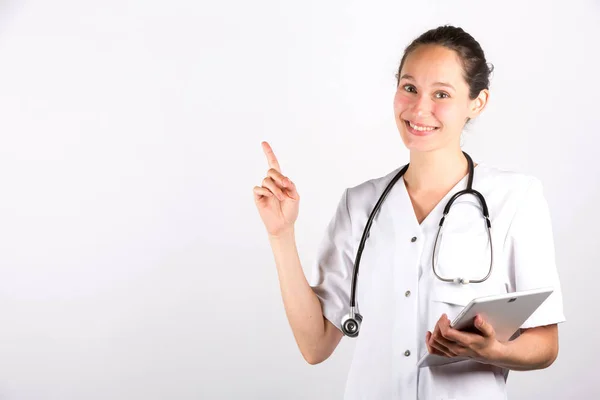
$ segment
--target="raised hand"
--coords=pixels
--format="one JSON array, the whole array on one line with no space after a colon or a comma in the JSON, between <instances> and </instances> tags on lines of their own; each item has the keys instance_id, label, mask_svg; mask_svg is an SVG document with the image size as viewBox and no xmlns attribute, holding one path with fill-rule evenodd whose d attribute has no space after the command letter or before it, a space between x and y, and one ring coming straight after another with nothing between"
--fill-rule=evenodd
<instances>
[{"instance_id":1,"label":"raised hand","mask_svg":"<svg viewBox=\"0 0 600 400\"><path fill-rule=\"evenodd\" d=\"M267 159L269 168L266 176L262 182L262 186L255 186L253 190L255 202L261 218L269 235L275 237L292 231L299 212L299 203L300 197L293 182L281 173L281 169L274 153L270 146L267 142L262 142L262 147Z\"/></svg>"}]
</instances>

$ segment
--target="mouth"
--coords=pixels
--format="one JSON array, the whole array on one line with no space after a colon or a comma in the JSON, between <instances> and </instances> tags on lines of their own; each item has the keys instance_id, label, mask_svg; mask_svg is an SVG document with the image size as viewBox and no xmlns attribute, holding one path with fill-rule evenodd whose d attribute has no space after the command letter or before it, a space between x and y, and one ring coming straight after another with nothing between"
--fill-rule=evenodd
<instances>
[{"instance_id":1,"label":"mouth","mask_svg":"<svg viewBox=\"0 0 600 400\"><path fill-rule=\"evenodd\" d=\"M426 136L431 134L437 130L439 129L439 127L433 126L416 125L410 121L406 120L403 120L409 132L417 136Z\"/></svg>"}]
</instances>

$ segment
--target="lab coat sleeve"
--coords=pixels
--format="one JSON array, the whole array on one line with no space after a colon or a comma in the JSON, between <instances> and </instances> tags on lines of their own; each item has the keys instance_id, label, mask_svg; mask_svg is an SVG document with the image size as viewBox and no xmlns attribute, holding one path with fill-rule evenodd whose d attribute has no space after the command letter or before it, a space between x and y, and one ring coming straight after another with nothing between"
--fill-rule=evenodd
<instances>
[{"instance_id":1,"label":"lab coat sleeve","mask_svg":"<svg viewBox=\"0 0 600 400\"><path fill-rule=\"evenodd\" d=\"M507 242L509 253L509 271L516 291L534 289L542 287L553 287L554 291L542 304L525 322L520 328L524 329L558 323L565 321L561 288L555 258L555 251L552 227L548 204L544 196L542 184L539 179L532 177L528 187L519 204L508 231Z\"/></svg>"},{"instance_id":2,"label":"lab coat sleeve","mask_svg":"<svg viewBox=\"0 0 600 400\"><path fill-rule=\"evenodd\" d=\"M355 254L353 254L354 246L352 242L352 227L350 214L348 206L348 188L343 194L341 199L333 216L329 222L317 252L317 256L312 268L311 286L320 301L324 317L341 330L341 319L349 310L349 302L352 276Z\"/></svg>"}]
</instances>

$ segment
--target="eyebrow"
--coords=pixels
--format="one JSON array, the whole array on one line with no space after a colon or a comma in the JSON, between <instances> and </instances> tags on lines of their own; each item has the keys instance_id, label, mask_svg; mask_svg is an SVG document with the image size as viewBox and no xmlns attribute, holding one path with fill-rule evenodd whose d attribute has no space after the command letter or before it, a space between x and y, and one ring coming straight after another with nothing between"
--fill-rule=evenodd
<instances>
[{"instance_id":1,"label":"eyebrow","mask_svg":"<svg viewBox=\"0 0 600 400\"><path fill-rule=\"evenodd\" d=\"M448 87L456 91L456 90L451 84L442 82L436 82L432 84L438 86L443 86ZM400 79L400 80L404 79L415 80L414 77L408 74L404 74Z\"/></svg>"}]
</instances>

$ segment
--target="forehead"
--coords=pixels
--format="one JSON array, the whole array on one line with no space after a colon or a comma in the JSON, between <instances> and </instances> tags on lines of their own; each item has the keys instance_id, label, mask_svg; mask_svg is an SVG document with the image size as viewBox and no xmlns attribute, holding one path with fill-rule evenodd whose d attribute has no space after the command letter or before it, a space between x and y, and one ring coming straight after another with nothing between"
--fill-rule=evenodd
<instances>
[{"instance_id":1,"label":"forehead","mask_svg":"<svg viewBox=\"0 0 600 400\"><path fill-rule=\"evenodd\" d=\"M416 82L422 85L428 85L437 82L445 82L450 84L457 88L460 86L466 86L466 81L464 80L462 64L460 58L456 52L443 46L435 45L423 45L418 47L406 57L400 76L407 74L412 76Z\"/></svg>"}]
</instances>

